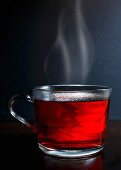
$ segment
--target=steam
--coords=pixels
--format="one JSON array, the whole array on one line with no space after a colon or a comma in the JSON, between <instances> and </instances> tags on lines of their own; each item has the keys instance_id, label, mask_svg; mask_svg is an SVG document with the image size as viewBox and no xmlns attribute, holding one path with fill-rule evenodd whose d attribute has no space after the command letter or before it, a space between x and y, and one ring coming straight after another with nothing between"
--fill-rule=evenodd
<instances>
[{"instance_id":1,"label":"steam","mask_svg":"<svg viewBox=\"0 0 121 170\"><path fill-rule=\"evenodd\" d=\"M82 0L69 0L65 5L63 10L60 16L58 24L57 37L55 42L51 48L45 62L45 70L48 80L52 83L85 83L88 77L90 69L91 69L93 63L94 53L94 47L92 39L87 26L86 25L83 15L82 10Z\"/></svg>"}]
</instances>

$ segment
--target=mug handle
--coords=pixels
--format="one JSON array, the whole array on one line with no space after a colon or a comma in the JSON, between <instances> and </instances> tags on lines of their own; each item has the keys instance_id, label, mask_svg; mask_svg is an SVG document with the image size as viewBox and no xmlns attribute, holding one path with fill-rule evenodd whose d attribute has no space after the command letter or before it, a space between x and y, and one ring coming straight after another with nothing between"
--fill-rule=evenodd
<instances>
[{"instance_id":1,"label":"mug handle","mask_svg":"<svg viewBox=\"0 0 121 170\"><path fill-rule=\"evenodd\" d=\"M33 103L32 99L31 99L30 95L26 94L16 94L18 95L14 95L9 101L8 107L9 111L13 117L20 121L20 122L24 124L28 127L34 132L36 132L36 128L32 123L28 121L24 118L17 114L14 110L14 104L16 101L17 100L22 98L23 99L31 103Z\"/></svg>"}]
</instances>

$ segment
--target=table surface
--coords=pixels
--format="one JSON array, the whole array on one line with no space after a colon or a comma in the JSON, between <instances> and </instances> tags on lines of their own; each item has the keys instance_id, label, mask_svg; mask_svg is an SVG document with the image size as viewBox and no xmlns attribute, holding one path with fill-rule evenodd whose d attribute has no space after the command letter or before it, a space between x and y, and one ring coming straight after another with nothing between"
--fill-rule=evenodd
<instances>
[{"instance_id":1,"label":"table surface","mask_svg":"<svg viewBox=\"0 0 121 170\"><path fill-rule=\"evenodd\" d=\"M17 122L1 122L0 125L0 164L3 169L24 169L31 170L29 169L36 170L121 170L121 121L113 120L108 123L107 139L105 148L102 153L92 157L84 159L62 159L49 156L48 156L44 154L38 149L37 140L36 136L31 130L21 123Z\"/></svg>"}]
</instances>

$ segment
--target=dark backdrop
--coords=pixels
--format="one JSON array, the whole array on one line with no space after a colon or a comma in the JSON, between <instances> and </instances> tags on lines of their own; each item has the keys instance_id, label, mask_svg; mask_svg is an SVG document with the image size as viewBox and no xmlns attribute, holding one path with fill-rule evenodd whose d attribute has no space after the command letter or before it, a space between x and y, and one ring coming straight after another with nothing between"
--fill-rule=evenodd
<instances>
[{"instance_id":1,"label":"dark backdrop","mask_svg":"<svg viewBox=\"0 0 121 170\"><path fill-rule=\"evenodd\" d=\"M31 1L27 0L25 1L21 0L15 1L5 0L0 1L0 11L1 15L0 22L0 42L1 42L0 59L0 120L14 120L8 111L8 102L12 95L25 92L27 93L31 93L32 88L39 85L48 84L54 83L46 79L44 68L44 63L47 56L50 48L55 41L57 32L58 20L60 13L65 2L65 0L37 0ZM84 18L93 39L95 48L95 53L93 65L91 69L88 77L87 84L97 84L106 85L113 88L111 99L111 101L110 114L109 112L110 119L121 119L121 100L120 96L121 92L120 86L121 86L121 19L121 0L104 0L100 1L94 0L83 0L83 8ZM27 109L31 112L29 106L24 106L22 103L23 110Z\"/></svg>"}]
</instances>

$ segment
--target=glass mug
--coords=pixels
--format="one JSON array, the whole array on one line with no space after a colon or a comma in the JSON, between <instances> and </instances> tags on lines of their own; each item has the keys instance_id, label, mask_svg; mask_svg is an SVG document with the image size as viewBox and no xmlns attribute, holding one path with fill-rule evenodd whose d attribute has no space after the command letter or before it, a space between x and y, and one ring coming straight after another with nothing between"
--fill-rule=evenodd
<instances>
[{"instance_id":1,"label":"glass mug","mask_svg":"<svg viewBox=\"0 0 121 170\"><path fill-rule=\"evenodd\" d=\"M70 158L86 157L95 154L99 152L104 148L106 140L106 134L108 115L109 109L110 97L112 89L106 86L90 85L43 85L45 86L35 87L32 91L32 98L28 95L16 95L11 98L9 102L9 110L12 116L13 116L20 121L35 131L38 141L38 145L40 149L45 153L52 156ZM35 125L33 125L28 121L24 118L17 114L14 110L14 103L17 99L22 97L33 104L34 111L35 115Z\"/></svg>"}]
</instances>

